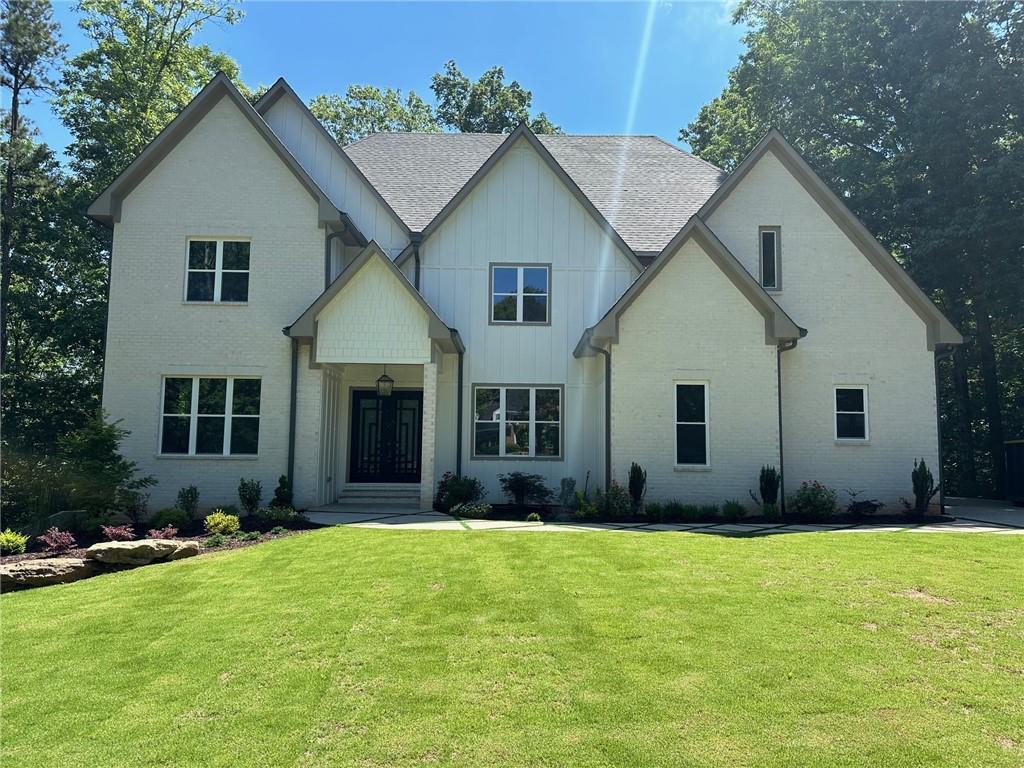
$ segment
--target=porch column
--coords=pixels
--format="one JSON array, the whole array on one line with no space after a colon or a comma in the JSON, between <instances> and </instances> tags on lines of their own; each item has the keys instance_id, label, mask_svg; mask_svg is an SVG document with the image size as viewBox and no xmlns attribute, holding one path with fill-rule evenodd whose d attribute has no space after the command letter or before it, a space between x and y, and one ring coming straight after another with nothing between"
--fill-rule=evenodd
<instances>
[{"instance_id":1,"label":"porch column","mask_svg":"<svg viewBox=\"0 0 1024 768\"><path fill-rule=\"evenodd\" d=\"M434 486L433 485L435 456L435 434L437 403L437 362L423 363L423 400L422 413L420 507L425 511L432 508Z\"/></svg>"}]
</instances>

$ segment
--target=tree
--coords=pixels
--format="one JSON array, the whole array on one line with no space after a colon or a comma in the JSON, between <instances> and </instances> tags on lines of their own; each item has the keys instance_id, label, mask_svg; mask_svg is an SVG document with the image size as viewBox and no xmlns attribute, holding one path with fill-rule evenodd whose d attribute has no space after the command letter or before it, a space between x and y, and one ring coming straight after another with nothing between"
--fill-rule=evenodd
<instances>
[{"instance_id":1,"label":"tree","mask_svg":"<svg viewBox=\"0 0 1024 768\"><path fill-rule=\"evenodd\" d=\"M49 0L4 0L0 36L0 84L10 90L10 108L5 120L7 137L4 155L4 189L0 201L0 366L6 367L8 340L8 308L13 271L14 250L17 246L15 235L21 215L21 199L16 194L16 179L20 176L22 155L26 147L28 133L22 123L20 111L23 98L31 94L48 91L53 84L49 77L49 71L61 58L66 48L58 39L58 26L52 19L52 8Z\"/></svg>"},{"instance_id":2,"label":"tree","mask_svg":"<svg viewBox=\"0 0 1024 768\"><path fill-rule=\"evenodd\" d=\"M344 97L333 94L323 94L316 97L310 102L310 110L335 137L340 144L345 145L373 132L401 132L405 131L434 132L440 131L430 105L412 90L403 98L401 90L390 88L381 89L374 86L353 84L349 86Z\"/></svg>"},{"instance_id":3,"label":"tree","mask_svg":"<svg viewBox=\"0 0 1024 768\"><path fill-rule=\"evenodd\" d=\"M495 66L489 69L474 83L460 71L453 59L445 63L443 72L433 75L431 87L438 102L436 113L439 126L469 133L509 133L525 120L535 133L561 133L561 128L550 121L543 111L531 119L529 111L532 101L532 93L524 88L516 81L506 84L503 67Z\"/></svg>"},{"instance_id":4,"label":"tree","mask_svg":"<svg viewBox=\"0 0 1024 768\"><path fill-rule=\"evenodd\" d=\"M705 106L681 134L701 157L731 169L770 127L779 128L970 339L955 354L952 371L942 371L943 423L957 428L944 430L946 479L951 488L963 493L997 493L1002 486L1004 425L1024 430L1024 407L1020 398L1024 368L1019 351L1024 334L1020 296L1024 294L1024 238L1019 223L1024 217L1024 5L1009 3L831 3L820 0L747 0L736 7L734 22L749 25L744 51L722 94ZM984 418L978 419L979 394Z\"/></svg>"}]
</instances>

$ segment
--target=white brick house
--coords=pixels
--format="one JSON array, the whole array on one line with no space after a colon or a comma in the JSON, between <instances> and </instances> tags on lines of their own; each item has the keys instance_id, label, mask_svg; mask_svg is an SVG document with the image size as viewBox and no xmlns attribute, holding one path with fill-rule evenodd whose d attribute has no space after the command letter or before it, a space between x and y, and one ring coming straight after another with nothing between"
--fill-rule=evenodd
<instances>
[{"instance_id":1,"label":"white brick house","mask_svg":"<svg viewBox=\"0 0 1024 768\"><path fill-rule=\"evenodd\" d=\"M777 133L770 133L730 175L653 137L534 135L523 125L510 135L378 134L340 148L282 80L253 107L219 74L90 207L89 215L114 227L103 405L130 433L123 451L158 480L151 503L169 505L181 486L196 484L205 506L233 503L239 477L256 477L268 493L281 474L292 477L297 507L314 507L387 482L410 490L425 508L445 471L477 476L497 501L498 474L518 470L542 474L553 488L566 476L595 486L624 481L633 460L648 470L649 498L703 503L746 498L764 464L781 467L788 491L806 479L858 490L892 504L911 493L909 474L915 457L939 466L934 359L962 338L907 275Z\"/></svg>"}]
</instances>

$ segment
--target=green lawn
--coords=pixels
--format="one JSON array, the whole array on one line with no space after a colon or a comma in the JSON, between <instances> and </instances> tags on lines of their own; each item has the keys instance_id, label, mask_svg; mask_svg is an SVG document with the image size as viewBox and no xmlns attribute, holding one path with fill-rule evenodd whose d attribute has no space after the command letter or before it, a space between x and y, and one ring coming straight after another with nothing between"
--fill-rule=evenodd
<instances>
[{"instance_id":1,"label":"green lawn","mask_svg":"<svg viewBox=\"0 0 1024 768\"><path fill-rule=\"evenodd\" d=\"M822 533L743 539L687 534L426 532L327 529L253 547L2 597L2 761L5 766L323 766L492 765L783 766L1021 766L1024 757L1024 537L995 535Z\"/></svg>"}]
</instances>

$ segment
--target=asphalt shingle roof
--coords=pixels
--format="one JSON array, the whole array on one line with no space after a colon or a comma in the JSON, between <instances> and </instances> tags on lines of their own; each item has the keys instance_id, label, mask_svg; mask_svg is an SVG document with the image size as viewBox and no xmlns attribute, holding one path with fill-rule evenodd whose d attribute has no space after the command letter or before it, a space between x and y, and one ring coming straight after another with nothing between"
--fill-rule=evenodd
<instances>
[{"instance_id":1,"label":"asphalt shingle roof","mask_svg":"<svg viewBox=\"0 0 1024 768\"><path fill-rule=\"evenodd\" d=\"M660 251L726 178L725 172L653 136L538 135L539 140L632 249L639 253ZM501 134L404 133L382 133L369 135L343 149L411 231L422 231L507 137Z\"/></svg>"}]
</instances>

